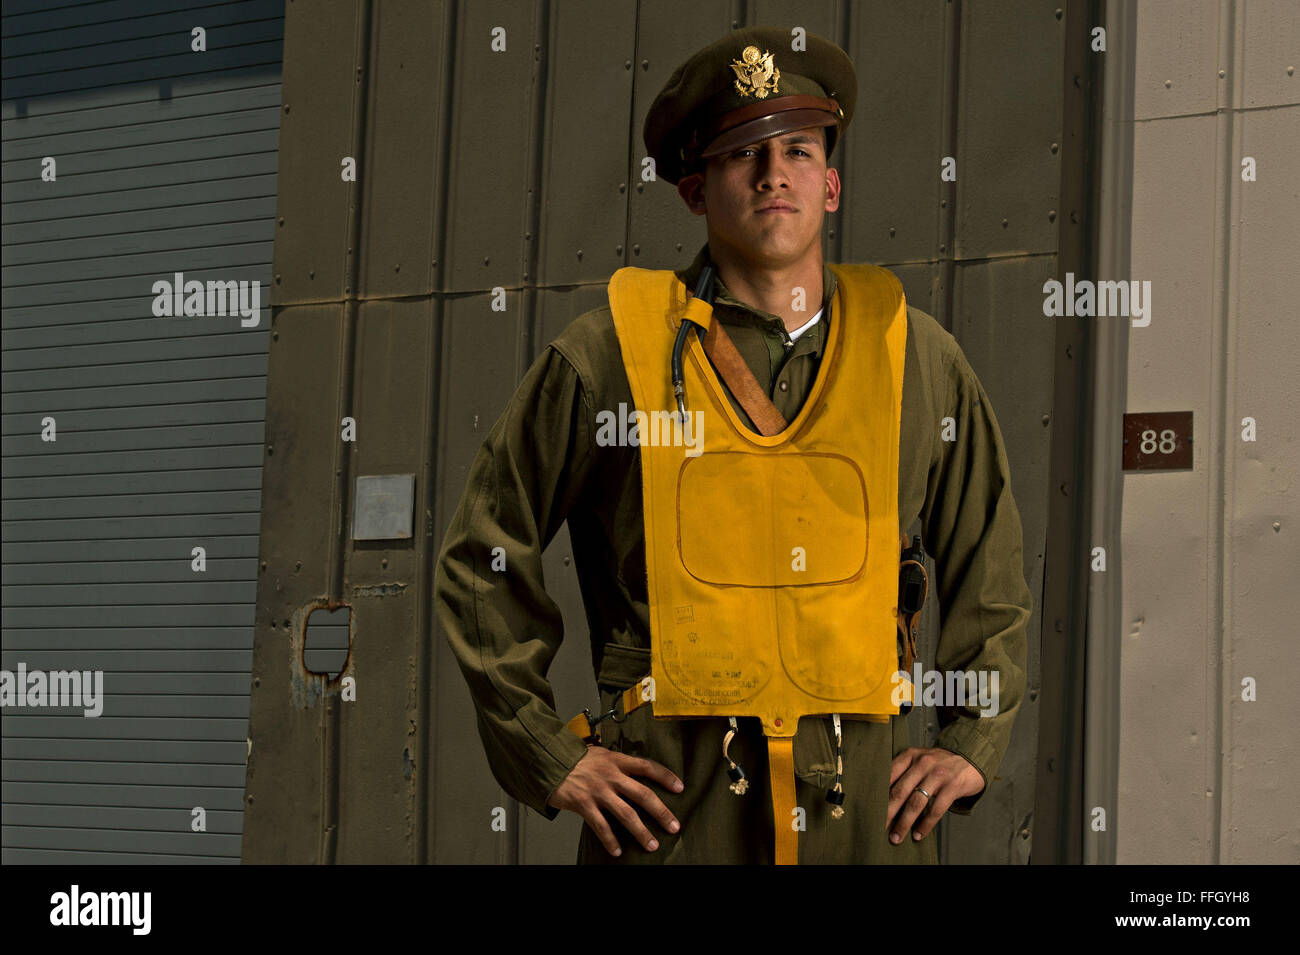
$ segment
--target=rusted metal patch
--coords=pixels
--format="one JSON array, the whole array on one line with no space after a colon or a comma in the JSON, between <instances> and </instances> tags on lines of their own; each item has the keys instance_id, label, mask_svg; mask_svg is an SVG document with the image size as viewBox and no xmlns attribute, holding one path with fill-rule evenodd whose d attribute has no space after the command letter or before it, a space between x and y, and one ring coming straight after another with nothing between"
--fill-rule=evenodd
<instances>
[{"instance_id":1,"label":"rusted metal patch","mask_svg":"<svg viewBox=\"0 0 1300 955\"><path fill-rule=\"evenodd\" d=\"M385 597L403 594L409 586L405 583L394 582L389 583L370 585L354 585L353 590L354 597Z\"/></svg>"},{"instance_id":2,"label":"rusted metal patch","mask_svg":"<svg viewBox=\"0 0 1300 955\"><path fill-rule=\"evenodd\" d=\"M354 663L353 646L353 637L356 632L356 610L348 603L321 597L309 602L293 612L290 621L289 650L290 654L291 694L294 705L301 709L308 708L326 696L340 694L345 679L353 676ZM307 622L313 612L318 609L324 609L330 612L345 608L349 610L349 629L348 654L343 666L335 677L331 678L328 674L312 672L307 669L305 658Z\"/></svg>"}]
</instances>

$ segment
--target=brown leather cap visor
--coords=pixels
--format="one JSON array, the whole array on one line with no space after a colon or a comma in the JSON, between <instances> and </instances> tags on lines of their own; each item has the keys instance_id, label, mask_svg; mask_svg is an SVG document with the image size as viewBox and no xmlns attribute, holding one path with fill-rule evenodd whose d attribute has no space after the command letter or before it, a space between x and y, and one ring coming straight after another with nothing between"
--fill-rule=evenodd
<instances>
[{"instance_id":1,"label":"brown leather cap visor","mask_svg":"<svg viewBox=\"0 0 1300 955\"><path fill-rule=\"evenodd\" d=\"M697 154L702 158L719 155L743 146L777 135L805 128L836 126L843 112L833 98L802 95L777 98L748 105L724 115L703 138L708 145Z\"/></svg>"}]
</instances>

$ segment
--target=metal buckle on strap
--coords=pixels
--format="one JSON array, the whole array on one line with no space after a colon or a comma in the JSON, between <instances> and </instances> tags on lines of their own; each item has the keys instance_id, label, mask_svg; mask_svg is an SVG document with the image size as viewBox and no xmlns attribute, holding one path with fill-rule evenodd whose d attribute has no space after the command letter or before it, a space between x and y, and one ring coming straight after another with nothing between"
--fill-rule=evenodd
<instances>
[{"instance_id":1,"label":"metal buckle on strap","mask_svg":"<svg viewBox=\"0 0 1300 955\"><path fill-rule=\"evenodd\" d=\"M623 696L623 692L619 691L616 695L609 711L597 716L592 715L590 708L584 708L583 713L592 729L593 733L598 724L607 719L611 719L616 723L620 723L624 722L626 718L626 713L621 718L618 714L618 705Z\"/></svg>"}]
</instances>

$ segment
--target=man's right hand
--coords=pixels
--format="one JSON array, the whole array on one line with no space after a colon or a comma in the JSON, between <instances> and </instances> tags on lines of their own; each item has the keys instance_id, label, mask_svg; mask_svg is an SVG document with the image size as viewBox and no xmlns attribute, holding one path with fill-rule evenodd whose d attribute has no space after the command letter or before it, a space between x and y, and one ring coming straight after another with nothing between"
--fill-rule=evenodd
<instances>
[{"instance_id":1,"label":"man's right hand","mask_svg":"<svg viewBox=\"0 0 1300 955\"><path fill-rule=\"evenodd\" d=\"M669 832L677 832L681 825L652 790L633 778L632 774L648 777L673 792L682 792L684 785L673 773L661 764L652 760L630 756L589 744L588 750L548 799L548 804L557 809L573 811L582 817L612 855L621 856L621 849L602 810L608 810L649 851L657 850L659 844L643 823L636 811L623 797L631 797Z\"/></svg>"}]
</instances>

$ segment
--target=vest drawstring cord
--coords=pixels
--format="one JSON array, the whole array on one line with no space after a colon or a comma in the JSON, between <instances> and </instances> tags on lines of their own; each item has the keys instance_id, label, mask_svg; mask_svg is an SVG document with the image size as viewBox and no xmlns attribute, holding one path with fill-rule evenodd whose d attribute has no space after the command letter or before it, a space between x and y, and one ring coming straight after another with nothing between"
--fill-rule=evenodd
<instances>
[{"instance_id":1,"label":"vest drawstring cord","mask_svg":"<svg viewBox=\"0 0 1300 955\"><path fill-rule=\"evenodd\" d=\"M724 760L728 763L729 767L727 771L728 776L732 781L729 788L735 795L742 795L747 791L748 781L739 765L730 758L728 752L729 744L736 735L738 726L735 716L728 718L730 727L724 738L722 751Z\"/></svg>"},{"instance_id":2,"label":"vest drawstring cord","mask_svg":"<svg viewBox=\"0 0 1300 955\"><path fill-rule=\"evenodd\" d=\"M836 712L832 717L836 743L836 775L833 787L827 791L826 801L831 804L831 815L833 819L841 819L845 813L843 806L845 797L842 782L843 767L842 750L842 733L840 715Z\"/></svg>"}]
</instances>

